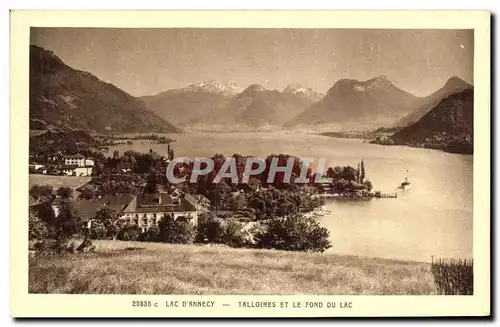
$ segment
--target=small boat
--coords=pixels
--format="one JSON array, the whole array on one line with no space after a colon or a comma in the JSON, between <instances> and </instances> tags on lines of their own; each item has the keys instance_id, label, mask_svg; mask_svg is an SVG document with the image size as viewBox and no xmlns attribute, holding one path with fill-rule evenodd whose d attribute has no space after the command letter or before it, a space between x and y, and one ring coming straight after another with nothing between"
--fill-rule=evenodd
<instances>
[{"instance_id":1,"label":"small boat","mask_svg":"<svg viewBox=\"0 0 500 327\"><path fill-rule=\"evenodd\" d=\"M403 189L408 188L411 184L408 180L408 178L406 177L404 182L402 182L398 188Z\"/></svg>"}]
</instances>

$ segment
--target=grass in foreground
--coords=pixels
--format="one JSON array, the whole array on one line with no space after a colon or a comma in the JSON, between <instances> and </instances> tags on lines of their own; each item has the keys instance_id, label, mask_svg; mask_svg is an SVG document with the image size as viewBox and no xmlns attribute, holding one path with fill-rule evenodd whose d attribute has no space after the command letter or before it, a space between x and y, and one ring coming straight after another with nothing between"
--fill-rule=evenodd
<instances>
[{"instance_id":1,"label":"grass in foreground","mask_svg":"<svg viewBox=\"0 0 500 327\"><path fill-rule=\"evenodd\" d=\"M29 174L29 189L36 184L41 185L49 185L56 189L63 186L67 186L73 189L75 189L80 186L90 181L92 177L78 176L58 176L48 175L34 174Z\"/></svg>"},{"instance_id":2,"label":"grass in foreground","mask_svg":"<svg viewBox=\"0 0 500 327\"><path fill-rule=\"evenodd\" d=\"M444 295L473 295L473 260L457 259L444 259L440 258L433 261L431 265L431 271L434 277L437 293Z\"/></svg>"},{"instance_id":3,"label":"grass in foreground","mask_svg":"<svg viewBox=\"0 0 500 327\"><path fill-rule=\"evenodd\" d=\"M262 250L238 249L153 243L108 241L94 241L97 248L96 253L85 253L60 256L37 256L29 258L29 293L82 293L105 294L204 294L208 295L227 294L378 294L433 294L434 286L429 264L326 254L317 254Z\"/></svg>"}]
</instances>

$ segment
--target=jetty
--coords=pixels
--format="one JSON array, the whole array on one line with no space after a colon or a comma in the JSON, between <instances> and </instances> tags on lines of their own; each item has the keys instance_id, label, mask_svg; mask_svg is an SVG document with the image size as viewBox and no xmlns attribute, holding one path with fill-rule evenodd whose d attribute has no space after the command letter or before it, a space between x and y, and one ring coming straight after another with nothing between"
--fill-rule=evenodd
<instances>
[{"instance_id":1,"label":"jetty","mask_svg":"<svg viewBox=\"0 0 500 327\"><path fill-rule=\"evenodd\" d=\"M378 192L374 192L372 196L376 198L397 198L397 194L395 193L390 194Z\"/></svg>"},{"instance_id":2,"label":"jetty","mask_svg":"<svg viewBox=\"0 0 500 327\"><path fill-rule=\"evenodd\" d=\"M320 193L312 195L313 198L333 199L346 200L350 200L348 199L355 200L363 199L378 198L397 198L397 194L395 193L382 193L377 191L377 192L372 193L354 194L340 194L324 193Z\"/></svg>"}]
</instances>

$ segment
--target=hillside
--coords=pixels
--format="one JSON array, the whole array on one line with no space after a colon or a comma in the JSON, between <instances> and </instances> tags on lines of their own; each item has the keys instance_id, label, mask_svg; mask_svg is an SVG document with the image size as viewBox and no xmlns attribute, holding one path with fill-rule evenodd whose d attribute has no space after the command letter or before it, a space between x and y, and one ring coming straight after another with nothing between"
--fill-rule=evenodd
<instances>
[{"instance_id":1,"label":"hillside","mask_svg":"<svg viewBox=\"0 0 500 327\"><path fill-rule=\"evenodd\" d=\"M268 127L280 128L289 118L296 115L323 96L309 88L304 88L299 85L289 86L282 92L275 90L268 90L257 84L253 84L242 90L234 85L218 84L212 81L190 85L184 88L171 90L152 96L141 97L148 107L162 117L171 121L178 125L186 128L239 129L256 129Z\"/></svg>"},{"instance_id":2,"label":"hillside","mask_svg":"<svg viewBox=\"0 0 500 327\"><path fill-rule=\"evenodd\" d=\"M466 90L453 94L442 100L439 104L426 114L418 121L402 129L386 139L377 139L372 143L403 145L440 149L450 152L473 154L473 104L474 92L471 88Z\"/></svg>"},{"instance_id":3,"label":"hillside","mask_svg":"<svg viewBox=\"0 0 500 327\"><path fill-rule=\"evenodd\" d=\"M324 98L286 123L286 127L310 127L314 128L340 125L344 128L371 128L393 123L409 113L418 105L421 99L397 87L384 76L380 76L366 81L360 81L349 79L338 80L329 90Z\"/></svg>"},{"instance_id":4,"label":"hillside","mask_svg":"<svg viewBox=\"0 0 500 327\"><path fill-rule=\"evenodd\" d=\"M149 110L142 101L130 95L113 85L102 81L90 73L74 69L68 66L52 52L31 44L30 49L30 129L80 130L95 131L104 133L125 132L178 132L178 129Z\"/></svg>"},{"instance_id":5,"label":"hillside","mask_svg":"<svg viewBox=\"0 0 500 327\"><path fill-rule=\"evenodd\" d=\"M29 259L29 293L146 294L197 294L201 295L238 294L284 295L301 294L381 294L387 295L408 294L434 294L434 284L429 263L424 263L328 254L318 254L265 250L239 249L190 245L176 245L160 243L107 241L93 241L97 248L95 253L49 257L43 256L36 256Z\"/></svg>"},{"instance_id":6,"label":"hillside","mask_svg":"<svg viewBox=\"0 0 500 327\"><path fill-rule=\"evenodd\" d=\"M436 106L444 99L453 94L464 90L473 88L473 86L459 78L455 76L447 81L443 87L438 90L430 95L422 99L422 103L412 112L404 117L393 125L403 127L416 122Z\"/></svg>"}]
</instances>

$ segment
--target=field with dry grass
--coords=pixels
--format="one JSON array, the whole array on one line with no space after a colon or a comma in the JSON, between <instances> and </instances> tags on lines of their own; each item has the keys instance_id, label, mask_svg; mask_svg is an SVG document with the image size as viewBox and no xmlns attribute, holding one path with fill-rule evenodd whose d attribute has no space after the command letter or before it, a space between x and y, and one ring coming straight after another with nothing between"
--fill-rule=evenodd
<instances>
[{"instance_id":1,"label":"field with dry grass","mask_svg":"<svg viewBox=\"0 0 500 327\"><path fill-rule=\"evenodd\" d=\"M96 253L71 254L60 256L35 256L29 258L29 293L80 293L103 294L203 294L207 295L230 294L287 294L434 294L434 285L429 263L408 262L362 257L246 249L234 249L222 247L207 247L195 245L175 245L171 244L111 241L95 241Z\"/></svg>"},{"instance_id":2,"label":"field with dry grass","mask_svg":"<svg viewBox=\"0 0 500 327\"><path fill-rule=\"evenodd\" d=\"M79 176L57 176L49 175L33 174L29 174L29 188L36 184L41 185L51 185L54 189L54 190L62 186L67 186L75 189L91 180L91 177Z\"/></svg>"}]
</instances>

